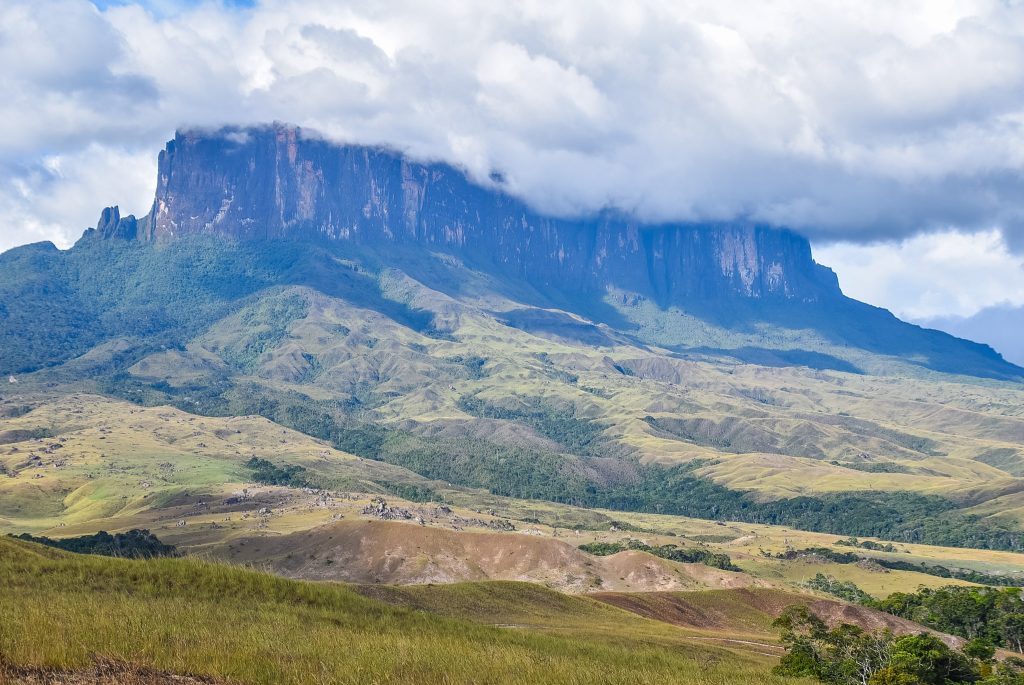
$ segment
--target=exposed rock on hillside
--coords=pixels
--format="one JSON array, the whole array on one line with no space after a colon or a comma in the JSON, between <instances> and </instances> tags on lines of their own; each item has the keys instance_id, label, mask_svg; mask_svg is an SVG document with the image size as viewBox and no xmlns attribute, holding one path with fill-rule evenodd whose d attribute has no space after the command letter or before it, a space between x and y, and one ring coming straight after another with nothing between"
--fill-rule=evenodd
<instances>
[{"instance_id":1,"label":"exposed rock on hillside","mask_svg":"<svg viewBox=\"0 0 1024 685\"><path fill-rule=\"evenodd\" d=\"M687 298L770 297L810 301L840 296L835 274L813 262L808 242L792 232L747 224L717 226L647 225L611 212L580 220L543 217L498 188L474 184L463 172L444 164L415 162L389 149L334 144L290 126L276 125L271 127L179 132L160 155L157 192L150 217L142 223L141 238L160 241L193 234L215 234L242 240L295 238L350 242L362 245L427 245L491 264L502 271L528 278L535 286L601 292L612 286L647 295L661 302L680 302ZM107 209L98 230L106 237L130 237L136 227L133 218L118 221L116 209Z\"/></svg>"}]
</instances>

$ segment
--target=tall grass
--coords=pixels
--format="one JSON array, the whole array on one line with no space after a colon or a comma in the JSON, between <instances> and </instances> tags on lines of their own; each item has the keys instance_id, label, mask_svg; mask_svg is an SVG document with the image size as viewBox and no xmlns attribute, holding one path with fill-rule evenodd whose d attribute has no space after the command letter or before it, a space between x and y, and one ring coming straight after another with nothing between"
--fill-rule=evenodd
<instances>
[{"instance_id":1,"label":"tall grass","mask_svg":"<svg viewBox=\"0 0 1024 685\"><path fill-rule=\"evenodd\" d=\"M620 635L613 639L544 634L526 629L508 629L386 605L339 585L298 582L237 568L189 559L122 560L63 553L14 540L0 540L0 660L10 665L68 669L86 668L97 656L181 674L191 674L247 683L691 683L704 685L783 682L768 674L768 666L712 648L657 644Z\"/></svg>"}]
</instances>

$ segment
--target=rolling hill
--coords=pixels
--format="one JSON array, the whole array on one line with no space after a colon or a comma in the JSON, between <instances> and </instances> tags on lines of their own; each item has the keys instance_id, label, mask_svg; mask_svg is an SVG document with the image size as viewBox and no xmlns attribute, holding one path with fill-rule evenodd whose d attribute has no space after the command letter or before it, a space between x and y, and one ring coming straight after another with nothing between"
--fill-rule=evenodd
<instances>
[{"instance_id":1,"label":"rolling hill","mask_svg":"<svg viewBox=\"0 0 1024 685\"><path fill-rule=\"evenodd\" d=\"M18 540L0 539L0 574L6 590L0 597L0 677L7 682L102 682L120 685L139 682L364 683L480 682L611 683L799 683L768 672L782 650L771 622L786 606L804 604L830 624L844 622L870 629L883 625L902 635L924 630L919 625L875 611L802 594L771 589L673 593L567 595L529 583L494 582L396 587L299 582L232 566L187 559L128 560L74 554Z\"/></svg>"}]
</instances>

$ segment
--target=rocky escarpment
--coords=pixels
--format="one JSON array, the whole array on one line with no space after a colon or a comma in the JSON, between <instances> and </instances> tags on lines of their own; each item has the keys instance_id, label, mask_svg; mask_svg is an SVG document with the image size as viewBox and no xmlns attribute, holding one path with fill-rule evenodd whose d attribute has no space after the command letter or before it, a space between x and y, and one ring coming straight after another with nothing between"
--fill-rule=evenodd
<instances>
[{"instance_id":1,"label":"rocky escarpment","mask_svg":"<svg viewBox=\"0 0 1024 685\"><path fill-rule=\"evenodd\" d=\"M105 211L97 230L103 237L166 241L194 234L213 234L240 240L292 239L348 242L364 246L415 245L455 254L485 268L525 278L540 288L600 293L615 287L648 296L663 304L735 297L819 301L841 296L834 273L814 263L807 240L789 231L742 223L715 226L647 225L610 211L591 218L575 220L544 217L494 185L479 185L448 164L415 162L390 149L332 143L285 125L253 128L179 132L160 154L157 192L150 215L142 220L120 217L115 208Z\"/></svg>"}]
</instances>

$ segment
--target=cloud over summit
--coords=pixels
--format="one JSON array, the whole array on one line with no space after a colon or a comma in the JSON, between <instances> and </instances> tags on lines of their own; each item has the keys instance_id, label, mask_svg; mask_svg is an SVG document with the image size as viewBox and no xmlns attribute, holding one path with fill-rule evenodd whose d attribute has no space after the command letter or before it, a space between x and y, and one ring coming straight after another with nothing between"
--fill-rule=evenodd
<instances>
[{"instance_id":1,"label":"cloud over summit","mask_svg":"<svg viewBox=\"0 0 1024 685\"><path fill-rule=\"evenodd\" d=\"M1024 4L1016 0L925 0L914 2L856 2L793 0L754 4L734 0L624 3L596 2L448 3L266 0L251 7L206 3L117 4L100 10L85 0L7 0L0 9L0 81L7 96L0 105L0 167L6 179L0 191L4 246L44 236L71 239L92 221L101 204L119 202L130 211L143 211L155 178L155 153L175 127L282 120L310 127L345 141L392 144L415 154L460 163L481 177L499 169L512 190L547 212L578 213L615 205L654 220L726 220L738 217L793 226L819 240L872 241L940 230L1001 230L1012 249L1024 250ZM46 206L49 196L69 198L59 206Z\"/></svg>"}]
</instances>

